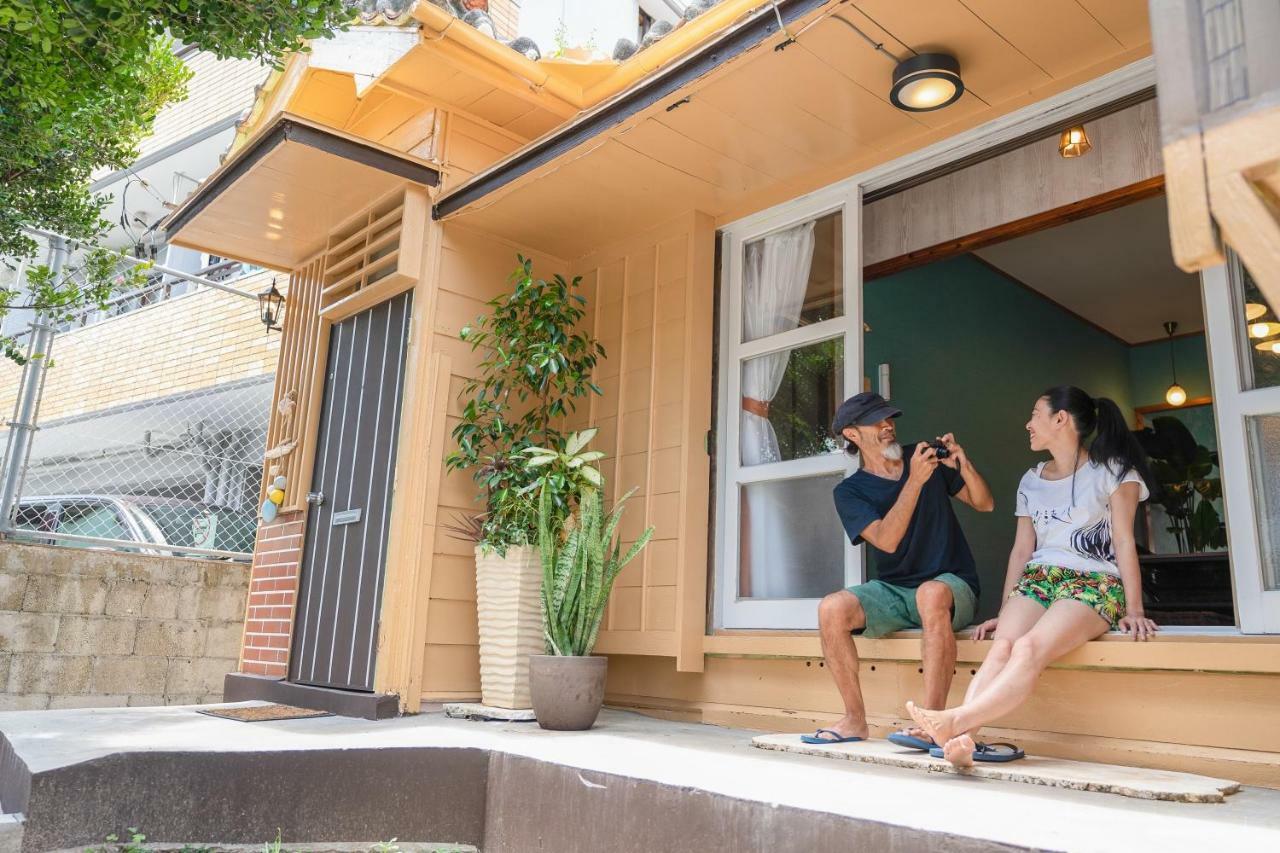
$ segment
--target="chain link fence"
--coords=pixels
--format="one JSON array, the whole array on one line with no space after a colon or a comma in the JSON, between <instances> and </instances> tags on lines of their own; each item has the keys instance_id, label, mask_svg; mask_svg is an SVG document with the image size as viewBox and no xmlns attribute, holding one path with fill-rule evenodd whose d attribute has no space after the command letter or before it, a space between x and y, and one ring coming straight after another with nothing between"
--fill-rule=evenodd
<instances>
[{"instance_id":1,"label":"chain link fence","mask_svg":"<svg viewBox=\"0 0 1280 853\"><path fill-rule=\"evenodd\" d=\"M265 445L279 335L267 333L258 318L257 301L165 274L152 274L145 286L52 325L51 355L38 389L38 420L26 451L6 433L0 436L8 450L3 466L20 466L17 495L7 519L0 519L9 537L60 545L107 548L154 554L186 554L248 560L254 544ZM6 429L23 429L22 370L9 363L0 368L0 410L15 413ZM252 295L269 276L223 261L195 273Z\"/></svg>"}]
</instances>

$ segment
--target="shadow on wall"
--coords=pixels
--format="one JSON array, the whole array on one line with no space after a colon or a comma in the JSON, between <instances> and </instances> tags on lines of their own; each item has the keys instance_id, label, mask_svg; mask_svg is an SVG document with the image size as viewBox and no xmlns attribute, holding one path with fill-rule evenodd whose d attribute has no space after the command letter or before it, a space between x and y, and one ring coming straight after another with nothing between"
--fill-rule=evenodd
<instances>
[{"instance_id":1,"label":"shadow on wall","mask_svg":"<svg viewBox=\"0 0 1280 853\"><path fill-rule=\"evenodd\" d=\"M997 611L1015 526L1013 515L1015 488L1023 473L1042 458L1029 449L1024 425L1040 392L1057 384L1076 384L1095 396L1111 397L1125 413L1152 401L1144 399L1161 375L1151 357L1168 355L1156 345L1131 347L1091 326L969 256L961 256L865 283L863 316L871 331L864 334L864 374L875 378L878 364L891 364L892 400L904 413L897 424L903 442L931 438L951 430L991 485L996 501L995 512L982 515L962 506L957 511L975 556L982 585L980 616L985 619ZM1202 337L1179 340L1179 376L1192 396L1208 395L1207 361Z\"/></svg>"}]
</instances>

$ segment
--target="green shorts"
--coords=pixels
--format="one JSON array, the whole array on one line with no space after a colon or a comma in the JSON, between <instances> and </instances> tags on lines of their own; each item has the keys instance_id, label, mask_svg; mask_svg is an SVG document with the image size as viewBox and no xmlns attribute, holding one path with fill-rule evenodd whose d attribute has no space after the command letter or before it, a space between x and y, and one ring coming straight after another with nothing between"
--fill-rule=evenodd
<instances>
[{"instance_id":1,"label":"green shorts","mask_svg":"<svg viewBox=\"0 0 1280 853\"><path fill-rule=\"evenodd\" d=\"M876 579L847 589L859 599L865 615L865 627L852 633L870 638L878 638L898 630L923 627L916 600L917 589L899 586ZM952 614L952 627L956 632L973 623L978 604L976 594L966 581L951 573L944 573L932 579L946 584L951 589L953 597Z\"/></svg>"},{"instance_id":2,"label":"green shorts","mask_svg":"<svg viewBox=\"0 0 1280 853\"><path fill-rule=\"evenodd\" d=\"M1121 579L1106 572L1082 572L1060 567L1033 563L1027 565L1015 589L1011 592L1010 597L1022 596L1031 598L1047 608L1059 600L1076 600L1090 607L1109 623L1112 629L1117 628L1119 619L1126 613L1126 601Z\"/></svg>"}]
</instances>

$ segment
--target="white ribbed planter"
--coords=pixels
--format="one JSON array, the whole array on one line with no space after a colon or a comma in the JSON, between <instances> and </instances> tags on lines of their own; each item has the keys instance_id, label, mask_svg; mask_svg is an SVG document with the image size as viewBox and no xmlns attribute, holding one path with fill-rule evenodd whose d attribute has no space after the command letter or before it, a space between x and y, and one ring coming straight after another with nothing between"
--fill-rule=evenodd
<instances>
[{"instance_id":1,"label":"white ribbed planter","mask_svg":"<svg viewBox=\"0 0 1280 853\"><path fill-rule=\"evenodd\" d=\"M538 548L526 546L508 549L505 558L476 548L477 605L482 703L486 706L509 709L526 709L531 707L529 680L529 656L544 654L545 646L540 597L542 571Z\"/></svg>"}]
</instances>

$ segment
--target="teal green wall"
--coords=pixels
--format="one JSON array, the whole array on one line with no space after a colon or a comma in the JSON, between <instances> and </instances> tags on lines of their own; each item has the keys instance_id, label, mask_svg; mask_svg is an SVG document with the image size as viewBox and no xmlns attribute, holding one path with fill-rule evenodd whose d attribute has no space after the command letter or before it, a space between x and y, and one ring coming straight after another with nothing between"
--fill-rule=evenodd
<instances>
[{"instance_id":1,"label":"teal green wall","mask_svg":"<svg viewBox=\"0 0 1280 853\"><path fill-rule=\"evenodd\" d=\"M892 402L905 411L898 424L900 439L911 441L952 431L991 486L997 504L994 512L981 515L961 505L957 510L976 559L982 583L981 612L984 618L997 612L1015 526L1013 511L1018 480L1039 458L1029 450L1025 426L1039 393L1056 384L1075 384L1094 395L1110 397L1127 413L1132 410L1129 348L967 255L868 282L864 288L864 318L871 331L864 333L864 370L876 391L877 365L890 363Z\"/></svg>"},{"instance_id":2,"label":"teal green wall","mask_svg":"<svg viewBox=\"0 0 1280 853\"><path fill-rule=\"evenodd\" d=\"M1135 407L1163 404L1165 392L1172 381L1170 362L1170 343L1165 341L1131 347L1129 351L1129 367L1131 379L1131 396ZM1178 382L1186 389L1189 398L1212 396L1205 338L1202 334L1183 338L1176 338L1172 343L1176 360Z\"/></svg>"}]
</instances>

